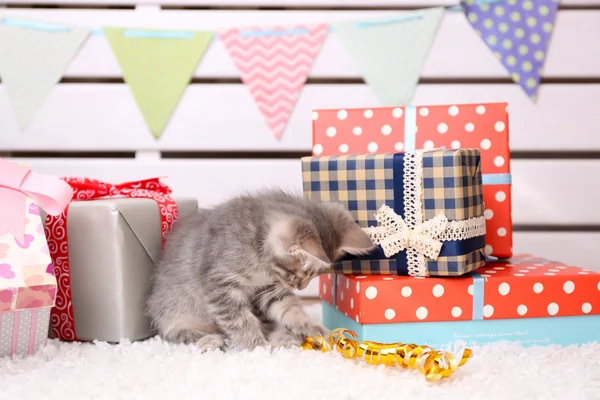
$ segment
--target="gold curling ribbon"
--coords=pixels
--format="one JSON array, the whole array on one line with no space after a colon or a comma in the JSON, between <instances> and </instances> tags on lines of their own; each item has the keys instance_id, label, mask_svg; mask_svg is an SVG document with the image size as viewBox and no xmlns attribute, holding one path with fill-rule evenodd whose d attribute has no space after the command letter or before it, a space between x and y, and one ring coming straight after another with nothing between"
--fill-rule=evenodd
<instances>
[{"instance_id":1,"label":"gold curling ribbon","mask_svg":"<svg viewBox=\"0 0 600 400\"><path fill-rule=\"evenodd\" d=\"M414 344L393 343L389 344L367 341L360 343L355 339L359 338L356 333L348 329L342 328L336 328L328 337L328 342L322 336L308 337L300 347L304 350L319 350L323 352L331 351L333 346L346 358L364 358L368 364L376 365L397 366L416 369L423 375L428 382L433 382L450 376L461 366L465 364L472 355L472 350L465 348L459 362L453 354L436 350L428 346L418 346Z\"/></svg>"}]
</instances>

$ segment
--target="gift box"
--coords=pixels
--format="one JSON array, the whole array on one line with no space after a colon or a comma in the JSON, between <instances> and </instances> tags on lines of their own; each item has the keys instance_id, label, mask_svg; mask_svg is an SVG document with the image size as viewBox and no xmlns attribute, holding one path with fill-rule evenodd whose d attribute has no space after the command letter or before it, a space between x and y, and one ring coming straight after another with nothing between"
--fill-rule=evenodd
<instances>
[{"instance_id":1,"label":"gift box","mask_svg":"<svg viewBox=\"0 0 600 400\"><path fill-rule=\"evenodd\" d=\"M0 159L0 238L0 357L32 355L47 341L51 306L55 304L57 282L54 274L38 205L45 208L47 212L55 214L61 213L73 194L71 188L59 179L35 173L26 168Z\"/></svg>"},{"instance_id":2,"label":"gift box","mask_svg":"<svg viewBox=\"0 0 600 400\"><path fill-rule=\"evenodd\" d=\"M600 340L600 273L528 255L521 255L509 260L490 262L482 269L454 279L432 278L422 279L402 276L352 275L328 274L321 288L324 305L324 324L330 329L341 327L353 330L364 340L387 342L423 343L440 347L461 339L471 345L501 341L518 342L525 345L546 344L570 345Z\"/></svg>"},{"instance_id":3,"label":"gift box","mask_svg":"<svg viewBox=\"0 0 600 400\"><path fill-rule=\"evenodd\" d=\"M459 149L455 150L437 150L396 153L338 156L306 157L302 159L304 196L313 200L342 202L352 214L355 220L369 235L378 246L374 251L365 256L347 256L332 266L332 271L340 273L384 274L422 276L454 276L463 274L485 265L485 222L482 192L479 149Z\"/></svg>"},{"instance_id":4,"label":"gift box","mask_svg":"<svg viewBox=\"0 0 600 400\"><path fill-rule=\"evenodd\" d=\"M122 339L141 340L153 335L145 310L152 274L159 260L164 239L177 219L192 215L198 207L196 198L172 198L170 189L156 179L113 185L86 178L66 178L75 192L75 199L61 216L46 218L46 235L51 246L51 253L58 282L56 306L52 311L52 336L65 341L94 341L118 342Z\"/></svg>"},{"instance_id":5,"label":"gift box","mask_svg":"<svg viewBox=\"0 0 600 400\"><path fill-rule=\"evenodd\" d=\"M313 111L313 155L326 156L352 154L398 152L419 149L446 148L479 148L481 152L481 166L483 178L483 194L487 224L486 237L486 253L502 259L510 258L512 253L511 184L509 140L509 123L506 103L468 104L423 106L389 107L365 109L333 109Z\"/></svg>"}]
</instances>

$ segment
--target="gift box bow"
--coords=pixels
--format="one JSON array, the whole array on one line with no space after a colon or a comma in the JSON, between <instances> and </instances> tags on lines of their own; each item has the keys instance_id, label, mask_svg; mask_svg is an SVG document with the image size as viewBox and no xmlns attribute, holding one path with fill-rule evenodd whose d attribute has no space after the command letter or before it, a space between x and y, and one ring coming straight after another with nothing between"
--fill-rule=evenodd
<instances>
[{"instance_id":1,"label":"gift box bow","mask_svg":"<svg viewBox=\"0 0 600 400\"><path fill-rule=\"evenodd\" d=\"M434 260L438 258L443 242L437 238L448 228L448 220L444 214L440 213L434 218L423 223L418 223L413 230L404 220L401 216L396 214L389 206L383 205L375 215L378 222L382 226L364 228L363 230L367 233L374 243L381 246L386 257L390 257L409 248L413 248L418 252Z\"/></svg>"},{"instance_id":2,"label":"gift box bow","mask_svg":"<svg viewBox=\"0 0 600 400\"><path fill-rule=\"evenodd\" d=\"M376 219L380 226L363 228L376 245L380 245L386 257L391 257L401 251L412 249L418 254L437 260L443 245L443 241L463 240L483 235L485 234L486 228L484 216L458 221L449 221L442 212L433 218L424 222L417 222L414 227L410 227L401 216L397 214L388 205L383 205L375 215Z\"/></svg>"},{"instance_id":3,"label":"gift box bow","mask_svg":"<svg viewBox=\"0 0 600 400\"><path fill-rule=\"evenodd\" d=\"M170 187L161 182L159 177L151 178L138 181L131 181L118 184L113 184L86 177L68 177L62 179L74 189L74 200L92 200L107 197L114 197L147 198L156 201L159 208L162 222L161 227L161 237L163 246L167 234L178 216L178 212L176 203L170 195L172 191ZM53 220L49 219L48 224Z\"/></svg>"},{"instance_id":4,"label":"gift box bow","mask_svg":"<svg viewBox=\"0 0 600 400\"><path fill-rule=\"evenodd\" d=\"M59 178L35 172L29 169L4 160L0 158L0 204L0 235L8 232L20 241L24 241L26 218L26 205L27 197L32 198L40 208L50 215L60 215L73 197L73 189Z\"/></svg>"},{"instance_id":5,"label":"gift box bow","mask_svg":"<svg viewBox=\"0 0 600 400\"><path fill-rule=\"evenodd\" d=\"M73 188L75 200L88 200L97 199L103 197L122 196L144 198L162 194L163 195L171 194L172 190L168 186L161 182L159 177L151 178L143 180L126 182L118 184L113 184L86 177L70 177L62 179Z\"/></svg>"}]
</instances>

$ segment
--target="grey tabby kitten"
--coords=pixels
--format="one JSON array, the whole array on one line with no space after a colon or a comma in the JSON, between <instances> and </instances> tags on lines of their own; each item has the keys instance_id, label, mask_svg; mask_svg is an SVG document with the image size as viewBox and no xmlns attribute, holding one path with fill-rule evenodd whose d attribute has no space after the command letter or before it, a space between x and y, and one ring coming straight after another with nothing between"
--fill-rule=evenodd
<instances>
[{"instance_id":1,"label":"grey tabby kitten","mask_svg":"<svg viewBox=\"0 0 600 400\"><path fill-rule=\"evenodd\" d=\"M164 340L180 343L195 343L203 350L223 348L227 339L235 347L251 350L258 346L286 347L300 345L305 337L326 334L326 330L306 315L292 289L305 289L310 280L319 275L344 253L363 254L374 248L372 241L358 226L349 212L340 204L315 202L277 190L267 190L252 195L248 194L236 197L210 210L199 210L197 214L187 220L179 220L167 240L163 257L154 276L147 309L153 328Z\"/></svg>"}]
</instances>

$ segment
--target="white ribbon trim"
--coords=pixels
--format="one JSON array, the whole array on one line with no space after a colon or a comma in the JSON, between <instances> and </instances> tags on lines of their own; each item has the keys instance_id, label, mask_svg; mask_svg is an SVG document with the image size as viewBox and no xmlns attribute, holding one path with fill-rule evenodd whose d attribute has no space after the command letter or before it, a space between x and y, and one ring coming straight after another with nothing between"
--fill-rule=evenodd
<instances>
[{"instance_id":1,"label":"white ribbon trim","mask_svg":"<svg viewBox=\"0 0 600 400\"><path fill-rule=\"evenodd\" d=\"M426 276L427 272L425 256L436 261L444 241L464 240L486 234L486 222L483 216L457 221L448 221L447 217L442 213L427 221L423 222L421 197L422 167L422 151L405 153L404 162L404 185L405 219L395 213L393 209L385 204L374 214L379 226L363 228L374 243L381 246L386 257L390 257L405 249L407 253L408 272L412 276Z\"/></svg>"},{"instance_id":2,"label":"white ribbon trim","mask_svg":"<svg viewBox=\"0 0 600 400\"><path fill-rule=\"evenodd\" d=\"M453 240L463 240L485 234L485 217L478 217L460 221L449 221L443 213L423 223L419 223L413 229L408 226L401 216L397 215L389 206L383 205L375 215L379 225L375 227L368 227L363 229L375 244L382 246L386 257L390 257L408 248L414 248L420 253L434 260L438 258L443 242Z\"/></svg>"}]
</instances>

